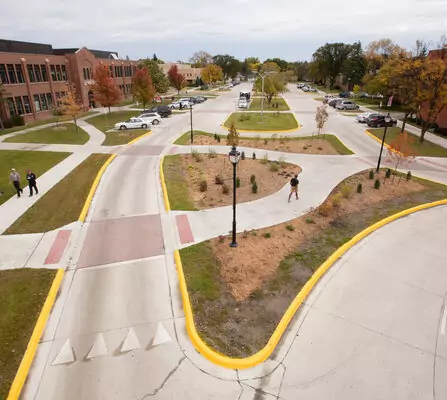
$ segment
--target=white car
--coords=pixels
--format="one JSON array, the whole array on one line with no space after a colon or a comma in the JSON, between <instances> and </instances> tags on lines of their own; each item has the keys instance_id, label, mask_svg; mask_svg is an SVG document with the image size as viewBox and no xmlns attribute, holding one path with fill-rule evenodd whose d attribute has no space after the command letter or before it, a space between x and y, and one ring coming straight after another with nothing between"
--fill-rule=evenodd
<instances>
[{"instance_id":1,"label":"white car","mask_svg":"<svg viewBox=\"0 0 447 400\"><path fill-rule=\"evenodd\" d=\"M137 118L142 119L153 125L158 125L161 121L161 117L158 113L152 112L154 113L144 113L138 116Z\"/></svg>"},{"instance_id":2,"label":"white car","mask_svg":"<svg viewBox=\"0 0 447 400\"><path fill-rule=\"evenodd\" d=\"M368 119L370 115L375 114L371 112L365 112L367 113L362 113L357 115L356 118L357 122L362 123L366 123L367 117Z\"/></svg>"},{"instance_id":3,"label":"white car","mask_svg":"<svg viewBox=\"0 0 447 400\"><path fill-rule=\"evenodd\" d=\"M115 124L115 129L123 130L128 129L137 129L139 128L144 129L148 128L149 122L143 119L139 118L131 118L128 120L123 122L119 122Z\"/></svg>"},{"instance_id":4,"label":"white car","mask_svg":"<svg viewBox=\"0 0 447 400\"><path fill-rule=\"evenodd\" d=\"M240 98L238 101L238 108L242 108L247 109L248 107L248 103L246 99L244 98Z\"/></svg>"},{"instance_id":5,"label":"white car","mask_svg":"<svg viewBox=\"0 0 447 400\"><path fill-rule=\"evenodd\" d=\"M354 110L359 109L359 106L355 103L351 101L347 100L342 100L341 102L336 105L336 109L341 110Z\"/></svg>"},{"instance_id":6,"label":"white car","mask_svg":"<svg viewBox=\"0 0 447 400\"><path fill-rule=\"evenodd\" d=\"M188 108L193 105L188 101L178 101L174 102L170 105L171 109L172 109Z\"/></svg>"}]
</instances>

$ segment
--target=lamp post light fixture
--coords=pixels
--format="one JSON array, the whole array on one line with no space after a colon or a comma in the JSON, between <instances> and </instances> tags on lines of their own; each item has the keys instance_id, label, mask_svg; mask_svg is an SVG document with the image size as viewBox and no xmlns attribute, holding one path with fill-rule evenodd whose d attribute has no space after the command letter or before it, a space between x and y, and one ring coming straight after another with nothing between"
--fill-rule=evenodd
<instances>
[{"instance_id":1,"label":"lamp post light fixture","mask_svg":"<svg viewBox=\"0 0 447 400\"><path fill-rule=\"evenodd\" d=\"M192 104L190 104L190 135L190 141L192 145L194 139L193 128L192 110Z\"/></svg>"},{"instance_id":2,"label":"lamp post light fixture","mask_svg":"<svg viewBox=\"0 0 447 400\"><path fill-rule=\"evenodd\" d=\"M265 72L264 74L259 73L261 72L256 71L256 72L261 78L261 83L262 81L261 88L262 95L261 104L261 122L263 121L264 109L264 102L265 98L264 89L264 85L265 77L277 73L274 71Z\"/></svg>"},{"instance_id":3,"label":"lamp post light fixture","mask_svg":"<svg viewBox=\"0 0 447 400\"><path fill-rule=\"evenodd\" d=\"M384 120L385 120L385 125L384 132L382 140L380 152L377 166L376 173L379 173L380 168L381 160L384 144L386 139L386 135L388 126L391 121L390 111L388 113Z\"/></svg>"},{"instance_id":4,"label":"lamp post light fixture","mask_svg":"<svg viewBox=\"0 0 447 400\"><path fill-rule=\"evenodd\" d=\"M236 148L236 146L232 146L232 148L228 155L229 159L233 166L233 212L232 235L232 242L230 243L230 247L237 247L238 245L236 241L236 171L237 165L240 159L240 152Z\"/></svg>"}]
</instances>

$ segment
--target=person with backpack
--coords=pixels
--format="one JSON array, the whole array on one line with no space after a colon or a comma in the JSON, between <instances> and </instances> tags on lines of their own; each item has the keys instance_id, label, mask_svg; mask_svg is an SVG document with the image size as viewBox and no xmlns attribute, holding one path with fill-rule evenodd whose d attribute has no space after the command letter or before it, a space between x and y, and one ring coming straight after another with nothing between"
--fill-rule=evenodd
<instances>
[{"instance_id":1,"label":"person with backpack","mask_svg":"<svg viewBox=\"0 0 447 400\"><path fill-rule=\"evenodd\" d=\"M288 200L289 204L292 196L295 192L296 200L300 199L299 198L298 193L298 186L299 182L298 178L298 174L297 174L291 179L290 183L291 189Z\"/></svg>"},{"instance_id":2,"label":"person with backpack","mask_svg":"<svg viewBox=\"0 0 447 400\"><path fill-rule=\"evenodd\" d=\"M14 186L17 192L17 195L19 199L21 195L22 192L23 194L23 190L20 186L20 180L21 178L19 173L13 168L11 170L10 177L10 181Z\"/></svg>"},{"instance_id":3,"label":"person with backpack","mask_svg":"<svg viewBox=\"0 0 447 400\"><path fill-rule=\"evenodd\" d=\"M33 196L33 188L35 191L37 196L38 192L38 190L36 182L37 177L36 176L31 170L27 170L27 174L26 179L28 180L28 184L30 192L29 197Z\"/></svg>"}]
</instances>

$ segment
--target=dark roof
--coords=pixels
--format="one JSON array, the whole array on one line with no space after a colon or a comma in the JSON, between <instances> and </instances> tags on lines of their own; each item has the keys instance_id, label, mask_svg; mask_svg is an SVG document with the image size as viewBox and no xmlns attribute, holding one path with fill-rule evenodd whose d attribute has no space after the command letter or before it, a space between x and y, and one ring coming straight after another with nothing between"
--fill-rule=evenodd
<instances>
[{"instance_id":1,"label":"dark roof","mask_svg":"<svg viewBox=\"0 0 447 400\"><path fill-rule=\"evenodd\" d=\"M15 53L40 54L49 55L53 55L53 50L51 45L47 44L34 43L2 39L0 39L0 52Z\"/></svg>"},{"instance_id":2,"label":"dark roof","mask_svg":"<svg viewBox=\"0 0 447 400\"><path fill-rule=\"evenodd\" d=\"M66 48L62 49L53 49L54 56L55 55L62 55L74 53L79 49L77 48Z\"/></svg>"},{"instance_id":3,"label":"dark roof","mask_svg":"<svg viewBox=\"0 0 447 400\"><path fill-rule=\"evenodd\" d=\"M88 49L91 53L95 55L95 57L105 59L118 58L118 53L109 51L97 50ZM112 54L116 56L115 57L111 56Z\"/></svg>"}]
</instances>

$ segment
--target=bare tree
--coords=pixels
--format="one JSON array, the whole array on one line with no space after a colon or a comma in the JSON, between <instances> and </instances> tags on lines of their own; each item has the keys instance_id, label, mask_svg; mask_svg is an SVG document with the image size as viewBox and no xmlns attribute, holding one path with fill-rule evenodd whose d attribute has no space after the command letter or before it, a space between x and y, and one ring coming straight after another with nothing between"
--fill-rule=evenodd
<instances>
[{"instance_id":1,"label":"bare tree","mask_svg":"<svg viewBox=\"0 0 447 400\"><path fill-rule=\"evenodd\" d=\"M318 131L318 135L320 135L323 128L328 119L329 115L327 111L327 105L323 104L316 108L317 109L316 113L315 118L317 125Z\"/></svg>"}]
</instances>

